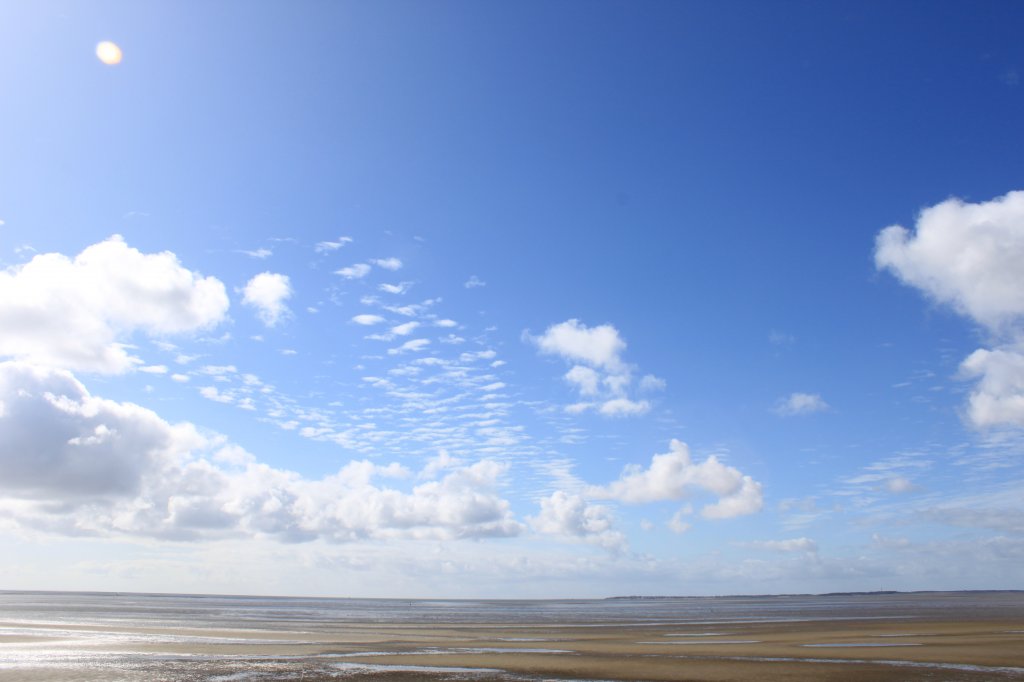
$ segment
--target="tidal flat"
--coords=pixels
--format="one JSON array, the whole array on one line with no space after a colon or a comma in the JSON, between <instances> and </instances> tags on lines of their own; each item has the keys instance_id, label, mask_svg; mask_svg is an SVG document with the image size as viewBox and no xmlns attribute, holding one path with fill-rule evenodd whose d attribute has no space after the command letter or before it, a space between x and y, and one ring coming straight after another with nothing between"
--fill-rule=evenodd
<instances>
[{"instance_id":1,"label":"tidal flat","mask_svg":"<svg viewBox=\"0 0 1024 682\"><path fill-rule=\"evenodd\" d=\"M1024 680L1024 592L919 593L538 601L372 600L36 592L0 592L0 680L158 680L177 681L322 680L717 680Z\"/></svg>"}]
</instances>

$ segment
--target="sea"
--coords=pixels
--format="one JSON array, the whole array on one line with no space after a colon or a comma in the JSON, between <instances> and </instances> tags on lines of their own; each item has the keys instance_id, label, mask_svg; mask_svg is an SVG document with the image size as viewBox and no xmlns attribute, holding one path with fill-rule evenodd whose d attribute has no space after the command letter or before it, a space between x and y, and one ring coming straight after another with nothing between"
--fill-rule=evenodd
<instances>
[{"instance_id":1,"label":"sea","mask_svg":"<svg viewBox=\"0 0 1024 682\"><path fill-rule=\"evenodd\" d=\"M498 671L422 666L375 666L348 662L344 659L377 654L378 644L332 653L321 652L324 641L343 641L349 635L383 627L443 628L451 626L512 629L529 626L531 633L546 628L592 628L664 626L705 626L710 631L745 623L907 619L940 620L1024 620L1024 592L944 592L761 596L687 597L622 597L594 600L516 600L368 599L116 593L0 591L0 679L49 680L92 680L135 679L231 681L265 679L328 679L360 676L393 679L534 679L503 675ZM513 638L523 651L547 651L541 646L531 648L529 637Z\"/></svg>"}]
</instances>

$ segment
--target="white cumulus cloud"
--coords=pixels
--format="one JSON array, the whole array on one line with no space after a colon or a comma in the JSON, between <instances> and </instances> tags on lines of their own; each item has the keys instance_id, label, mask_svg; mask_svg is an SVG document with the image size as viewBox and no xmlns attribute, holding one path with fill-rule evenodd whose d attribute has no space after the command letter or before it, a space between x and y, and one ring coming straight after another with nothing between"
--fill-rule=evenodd
<instances>
[{"instance_id":1,"label":"white cumulus cloud","mask_svg":"<svg viewBox=\"0 0 1024 682\"><path fill-rule=\"evenodd\" d=\"M1024 426L1024 260L1024 191L1015 191L987 202L971 203L950 199L921 211L913 231L894 224L881 231L876 240L875 260L877 267L890 271L905 284L915 287L936 302L947 305L987 329L993 336L994 348L974 351L961 365L962 375L978 380L968 402L967 417L974 426L982 428L1005 425Z\"/></svg>"},{"instance_id":2,"label":"white cumulus cloud","mask_svg":"<svg viewBox=\"0 0 1024 682\"><path fill-rule=\"evenodd\" d=\"M698 464L692 461L688 446L673 438L668 453L654 455L648 468L633 464L626 467L619 479L605 486L591 486L586 490L589 496L601 499L613 499L628 503L642 503L683 499L695 492L709 493L719 498L716 502L705 506L700 513L707 518L727 518L759 512L763 504L761 485L735 468L721 463L714 454Z\"/></svg>"},{"instance_id":3,"label":"white cumulus cloud","mask_svg":"<svg viewBox=\"0 0 1024 682\"><path fill-rule=\"evenodd\" d=\"M638 416L647 413L650 409L650 404L647 400L635 401L625 398L615 398L606 401L600 405L599 412L603 415L613 417L617 417Z\"/></svg>"},{"instance_id":4,"label":"white cumulus cloud","mask_svg":"<svg viewBox=\"0 0 1024 682\"><path fill-rule=\"evenodd\" d=\"M626 546L626 538L622 533L614 528L614 519L609 509L603 506L589 503L581 496L569 494L563 491L558 491L540 501L540 512L527 520L538 533L581 539L613 551L622 551Z\"/></svg>"},{"instance_id":5,"label":"white cumulus cloud","mask_svg":"<svg viewBox=\"0 0 1024 682\"><path fill-rule=\"evenodd\" d=\"M243 290L243 304L255 308L260 319L267 327L273 327L289 315L289 310L285 302L292 296L293 292L289 277L283 274L267 272L263 272L255 276L248 281Z\"/></svg>"},{"instance_id":6,"label":"white cumulus cloud","mask_svg":"<svg viewBox=\"0 0 1024 682\"><path fill-rule=\"evenodd\" d=\"M550 326L541 336L532 339L543 353L558 355L570 361L582 361L600 368L615 370L621 366L620 353L627 347L614 326L607 324L589 328L574 318L564 322Z\"/></svg>"},{"instance_id":7,"label":"white cumulus cloud","mask_svg":"<svg viewBox=\"0 0 1024 682\"><path fill-rule=\"evenodd\" d=\"M174 464L182 454L203 444L204 439L189 425L171 426L148 410L129 403L119 403L91 396L70 372L17 362L0 362L0 400L6 408L0 423L0 490L13 497L50 499L58 502L87 500L95 496L124 497L142 491L144 478Z\"/></svg>"},{"instance_id":8,"label":"white cumulus cloud","mask_svg":"<svg viewBox=\"0 0 1024 682\"><path fill-rule=\"evenodd\" d=\"M968 378L979 378L968 400L968 416L972 423L980 427L986 427L1004 424L1024 425L1024 347L1006 347L993 350L977 349L961 363L961 373Z\"/></svg>"},{"instance_id":9,"label":"white cumulus cloud","mask_svg":"<svg viewBox=\"0 0 1024 682\"><path fill-rule=\"evenodd\" d=\"M199 391L200 395L205 398L216 402L228 404L232 403L235 399L230 395L225 393L221 393L217 387L213 386L200 387Z\"/></svg>"},{"instance_id":10,"label":"white cumulus cloud","mask_svg":"<svg viewBox=\"0 0 1024 682\"><path fill-rule=\"evenodd\" d=\"M372 314L360 314L351 318L354 323L366 326L375 325L384 322L386 318Z\"/></svg>"},{"instance_id":11,"label":"white cumulus cloud","mask_svg":"<svg viewBox=\"0 0 1024 682\"><path fill-rule=\"evenodd\" d=\"M763 506L763 497L761 484L755 481L749 476L742 476L738 489L733 489L717 501L702 508L701 513L705 518L714 519L725 519L752 514L761 510ZM738 472L733 467L726 467L731 472Z\"/></svg>"},{"instance_id":12,"label":"white cumulus cloud","mask_svg":"<svg viewBox=\"0 0 1024 682\"><path fill-rule=\"evenodd\" d=\"M213 277L204 277L183 267L172 252L145 254L129 246L117 235L87 248L72 259L57 253L35 255L29 262L0 271L0 355L72 369L105 373L122 373L141 363L127 352L131 336L138 331L153 335L188 333L212 327L223 320L230 303L223 283Z\"/></svg>"},{"instance_id":13,"label":"white cumulus cloud","mask_svg":"<svg viewBox=\"0 0 1024 682\"><path fill-rule=\"evenodd\" d=\"M922 291L936 301L947 304L993 330L1024 317L1024 191L1014 191L988 202L968 203L952 198L920 212L913 232L899 225L890 226L881 231L876 240L875 262L878 267L889 270L902 281Z\"/></svg>"},{"instance_id":14,"label":"white cumulus cloud","mask_svg":"<svg viewBox=\"0 0 1024 682\"><path fill-rule=\"evenodd\" d=\"M415 321L412 321L391 327L391 333L398 336L405 336L411 334L414 330L420 326L420 323Z\"/></svg>"},{"instance_id":15,"label":"white cumulus cloud","mask_svg":"<svg viewBox=\"0 0 1024 682\"><path fill-rule=\"evenodd\" d=\"M513 518L509 503L496 493L508 465L486 459L468 464L450 462L443 477L403 490L379 481L409 479L413 473L396 463L382 465L368 461L352 461L326 477L311 479L263 464L236 446L200 434L191 424L171 425L146 408L92 396L69 372L17 362L0 363L0 516L15 524L57 534L154 537L196 540L238 537L269 537L291 542L321 538L332 542L397 538L445 540L518 535L524 527Z\"/></svg>"},{"instance_id":16,"label":"white cumulus cloud","mask_svg":"<svg viewBox=\"0 0 1024 682\"><path fill-rule=\"evenodd\" d=\"M617 329L610 324L588 327L574 318L564 322L552 325L539 337L524 333L523 338L537 346L542 353L559 356L574 364L563 377L578 392L581 399L565 408L568 412L578 414L596 406L598 414L608 417L627 417L643 415L652 408L648 400L636 400L630 397L633 380L632 367L623 361L621 355L627 346ZM640 384L640 390L649 391L664 388L665 382L652 375L646 375Z\"/></svg>"},{"instance_id":17,"label":"white cumulus cloud","mask_svg":"<svg viewBox=\"0 0 1024 682\"><path fill-rule=\"evenodd\" d=\"M597 395L600 390L600 375L592 368L580 365L574 365L565 375L565 379L579 390L580 394L586 396L590 396Z\"/></svg>"}]
</instances>

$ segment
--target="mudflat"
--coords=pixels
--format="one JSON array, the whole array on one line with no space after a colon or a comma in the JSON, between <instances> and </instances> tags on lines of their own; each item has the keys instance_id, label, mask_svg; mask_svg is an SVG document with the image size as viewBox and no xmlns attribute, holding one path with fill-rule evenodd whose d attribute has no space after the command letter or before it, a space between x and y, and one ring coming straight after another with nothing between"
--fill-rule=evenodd
<instances>
[{"instance_id":1,"label":"mudflat","mask_svg":"<svg viewBox=\"0 0 1024 682\"><path fill-rule=\"evenodd\" d=\"M133 679L190 680L365 679L388 680L439 679L519 680L868 680L1024 680L1024 619L949 620L921 615L912 617L750 620L673 623L488 623L448 624L386 623L288 624L278 629L264 621L256 628L128 627L113 621L93 624L0 622L0 678L24 680L88 680Z\"/></svg>"}]
</instances>

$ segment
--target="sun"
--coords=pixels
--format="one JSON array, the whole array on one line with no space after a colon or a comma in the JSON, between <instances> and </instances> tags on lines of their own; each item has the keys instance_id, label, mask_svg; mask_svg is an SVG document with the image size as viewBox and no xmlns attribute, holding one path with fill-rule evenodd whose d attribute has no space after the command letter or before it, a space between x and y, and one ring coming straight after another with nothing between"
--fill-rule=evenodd
<instances>
[{"instance_id":1,"label":"sun","mask_svg":"<svg viewBox=\"0 0 1024 682\"><path fill-rule=\"evenodd\" d=\"M96 55L100 61L107 65L115 65L120 63L122 59L122 52L119 46L110 41L102 41L96 47Z\"/></svg>"}]
</instances>

